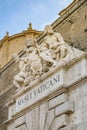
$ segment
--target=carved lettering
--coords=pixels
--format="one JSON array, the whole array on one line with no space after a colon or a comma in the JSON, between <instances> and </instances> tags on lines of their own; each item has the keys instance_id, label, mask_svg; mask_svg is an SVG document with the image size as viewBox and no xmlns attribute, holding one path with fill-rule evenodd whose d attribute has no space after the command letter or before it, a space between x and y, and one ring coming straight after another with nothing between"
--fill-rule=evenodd
<instances>
[{"instance_id":1,"label":"carved lettering","mask_svg":"<svg viewBox=\"0 0 87 130\"><path fill-rule=\"evenodd\" d=\"M56 85L60 83L60 74L58 74L56 75L50 79L44 82L39 86L34 89L30 90L30 92L29 92L23 96L19 98L16 102L16 105L17 109L20 108L27 106L25 105L31 102L33 102L34 99L38 99L39 101L38 97L42 96L42 98L44 94L48 92L51 92L49 91L53 89L57 86L59 85Z\"/></svg>"}]
</instances>

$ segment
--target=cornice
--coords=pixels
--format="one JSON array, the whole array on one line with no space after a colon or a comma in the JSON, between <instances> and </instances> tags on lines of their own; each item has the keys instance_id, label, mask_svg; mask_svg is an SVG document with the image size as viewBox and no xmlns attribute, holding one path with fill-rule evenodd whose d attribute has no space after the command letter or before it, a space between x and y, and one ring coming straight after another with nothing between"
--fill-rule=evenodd
<instances>
[{"instance_id":1,"label":"cornice","mask_svg":"<svg viewBox=\"0 0 87 130\"><path fill-rule=\"evenodd\" d=\"M2 43L8 40L9 41L18 37L25 36L27 35L25 34L29 34L38 35L43 31L32 30L34 29L27 29L29 30L24 30L23 32L15 34L11 36L6 36L1 40L1 44Z\"/></svg>"},{"instance_id":2,"label":"cornice","mask_svg":"<svg viewBox=\"0 0 87 130\"><path fill-rule=\"evenodd\" d=\"M72 14L72 13L86 2L87 2L87 0L74 0L70 5L59 13L60 17L55 20L51 25L53 27L54 31L58 25L62 23L65 19L67 19L68 16ZM45 34L42 32L37 38L39 42L45 37Z\"/></svg>"},{"instance_id":3,"label":"cornice","mask_svg":"<svg viewBox=\"0 0 87 130\"><path fill-rule=\"evenodd\" d=\"M76 3L77 2L79 1L77 0L73 0L73 2L68 6L66 8L59 12L59 15L62 16L64 14L73 7Z\"/></svg>"},{"instance_id":4,"label":"cornice","mask_svg":"<svg viewBox=\"0 0 87 130\"><path fill-rule=\"evenodd\" d=\"M69 6L58 14L61 14L59 18L54 21L51 25L53 27L54 31L58 25L59 25L65 20L73 13L79 8L86 2L87 2L87 0L74 0L74 2L70 4L72 5Z\"/></svg>"}]
</instances>

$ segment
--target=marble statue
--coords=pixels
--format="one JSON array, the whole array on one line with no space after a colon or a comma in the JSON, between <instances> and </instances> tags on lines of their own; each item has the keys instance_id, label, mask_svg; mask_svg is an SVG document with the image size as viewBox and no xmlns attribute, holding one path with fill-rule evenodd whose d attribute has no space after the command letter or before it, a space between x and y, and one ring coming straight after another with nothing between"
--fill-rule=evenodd
<instances>
[{"instance_id":1,"label":"marble statue","mask_svg":"<svg viewBox=\"0 0 87 130\"><path fill-rule=\"evenodd\" d=\"M28 42L28 47L27 45L25 50L27 54L27 56L26 56L28 60L28 63L30 67L30 69L34 78L37 76L38 77L42 70L42 68L41 59L39 55L39 51L36 39L34 39L31 41L28 40L29 44Z\"/></svg>"},{"instance_id":2,"label":"marble statue","mask_svg":"<svg viewBox=\"0 0 87 130\"><path fill-rule=\"evenodd\" d=\"M57 33L53 31L52 26L48 25L45 27L44 33L46 34L46 38L45 36L44 41L42 44L40 49L41 53L40 54L41 58L45 60L46 61L50 62L54 65L51 66L56 66L57 61L62 58L65 58L67 54L68 53L67 48L65 45L65 43L60 33Z\"/></svg>"},{"instance_id":3,"label":"marble statue","mask_svg":"<svg viewBox=\"0 0 87 130\"><path fill-rule=\"evenodd\" d=\"M42 45L41 43L40 52L40 56L42 59L43 60L46 62L48 62L52 63L53 66L56 66L55 55L52 51L53 50L49 50L49 47L48 49L47 44L43 43Z\"/></svg>"},{"instance_id":4,"label":"marble statue","mask_svg":"<svg viewBox=\"0 0 87 130\"><path fill-rule=\"evenodd\" d=\"M25 44L26 48L34 47L37 46L37 43L36 39L28 38L25 40Z\"/></svg>"},{"instance_id":5,"label":"marble statue","mask_svg":"<svg viewBox=\"0 0 87 130\"><path fill-rule=\"evenodd\" d=\"M35 40L33 41L30 39L28 39L26 47L24 50L26 52L26 56L20 58L17 54L13 54L15 55L13 56L16 62L18 62L19 66L19 70L20 72L16 75L14 77L14 81L13 83L18 89L22 87L23 86L27 86L25 85L29 84L34 80L40 77L42 70L41 58L40 58L38 50L36 47L36 44L33 44L37 42Z\"/></svg>"},{"instance_id":6,"label":"marble statue","mask_svg":"<svg viewBox=\"0 0 87 130\"><path fill-rule=\"evenodd\" d=\"M62 34L53 31L52 26L48 25L47 25L44 30L45 35L46 34L44 39L42 43L40 45L38 44L36 39L32 39L30 38L26 39L25 44L26 46L24 50L26 53L26 55L20 58L16 53L14 56L14 58L17 63L18 61L19 66L19 70L20 70L18 74L14 76L14 80L13 84L18 88L21 88L22 86L26 86L28 85L35 80L40 79L40 78L43 74L47 72L54 67L58 65L58 63L62 60L66 62L67 62L71 60L76 57L77 53L78 55L82 52L81 51L71 47L70 46L66 44L61 35Z\"/></svg>"}]
</instances>

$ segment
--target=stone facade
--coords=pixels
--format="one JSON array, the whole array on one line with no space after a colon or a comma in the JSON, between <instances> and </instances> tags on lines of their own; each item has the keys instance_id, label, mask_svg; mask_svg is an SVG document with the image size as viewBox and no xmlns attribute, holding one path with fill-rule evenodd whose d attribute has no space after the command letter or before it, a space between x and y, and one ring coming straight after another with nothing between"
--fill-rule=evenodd
<instances>
[{"instance_id":1,"label":"stone facade","mask_svg":"<svg viewBox=\"0 0 87 130\"><path fill-rule=\"evenodd\" d=\"M4 122L7 126L7 130L12 130L10 129L17 130L22 130L20 129L29 130L27 129L36 130L79 130L86 129L87 127L83 124L86 124L87 117L86 116L87 110L86 103L87 95L86 87L87 83L86 84L87 72L87 53L81 52L80 52L78 56L74 57L65 64L65 62L63 61L59 61L62 63L58 65L53 69L42 75L40 81L39 79L33 82L27 86L26 87L22 87L21 89L16 91L16 92L9 101L6 105L9 109L8 110L8 120Z\"/></svg>"},{"instance_id":2,"label":"stone facade","mask_svg":"<svg viewBox=\"0 0 87 130\"><path fill-rule=\"evenodd\" d=\"M14 36L9 36L9 35L8 31L6 35L1 41L0 39L0 68L1 68L5 65L12 59L12 55L15 53L20 53L25 46L25 40L28 38L32 38L32 39L37 37L37 36L41 34L41 31L34 30L32 27L31 23L30 22L28 29L23 31L24 32L22 32L18 34L12 35Z\"/></svg>"},{"instance_id":3,"label":"stone facade","mask_svg":"<svg viewBox=\"0 0 87 130\"><path fill-rule=\"evenodd\" d=\"M67 74L65 73L61 76L67 77L67 81L64 80L64 84L58 88L54 90L56 91L50 90L48 93L46 90L47 94L48 95L41 95L40 100L39 100L38 96L33 102L33 104L31 100L31 105L21 109L18 108L18 112L17 110L15 114L15 110L12 108L15 108L15 100L17 104L17 99L18 99L24 94L26 95L27 92L32 91L32 89L39 85L42 81L39 81L36 86L34 84L31 89L27 87L18 93L17 89L13 84L13 77L19 73L20 71L18 67L18 63L15 63L14 59L9 60L11 59L10 58L14 52L9 51L9 55L8 58L4 59L1 66L3 66L0 71L0 130L29 130L27 129L36 130L86 130L87 128L87 103L86 105L87 99L87 93L86 89L87 84L86 80L87 80L86 74L87 76L87 57L85 56L84 56L78 60L76 60L71 64L65 65L60 67L64 67L64 70L61 72L67 72ZM59 18L51 24L53 28L56 32L60 32L63 37L65 42L70 45L74 46L78 48L86 51L86 47L87 47L86 43L87 41L86 35L87 21L86 23L87 17L86 19L87 11L87 1L85 0L74 0L74 2L67 8L60 13L60 18ZM0 42L2 43L6 43L1 46L1 50L4 52L3 56L7 54L8 49L7 45L8 41L11 46L10 47L10 51L12 47L13 49L14 43L23 43L23 46L20 48L19 44L16 44L15 49L16 53L22 51L19 55L19 57L25 56L25 52L20 50L22 50L25 44L25 39L30 37L28 36L31 35L32 31L28 34L23 34L27 31L25 31L21 34L20 34L10 37L6 37ZM42 34L36 39L39 44L43 42L46 35ZM60 71L56 68L51 73L44 77L46 77L46 79L50 79L52 75L56 75L54 74ZM1 58L0 59L2 59L2 53L0 54ZM46 80L43 77L44 81ZM7 51L3 51L3 49L5 50Z\"/></svg>"},{"instance_id":4,"label":"stone facade","mask_svg":"<svg viewBox=\"0 0 87 130\"><path fill-rule=\"evenodd\" d=\"M71 6L69 10L68 8L64 11L66 12L61 12L60 15L60 19L56 21L52 24L55 30L56 31L60 32L66 42L71 43L71 45L72 45L80 49L87 51L87 37L86 39L87 33L87 1L85 0L78 0L78 2L74 3L72 7Z\"/></svg>"},{"instance_id":5,"label":"stone facade","mask_svg":"<svg viewBox=\"0 0 87 130\"><path fill-rule=\"evenodd\" d=\"M87 1L85 0L75 0L74 2L65 9L59 13L60 17L52 23L52 25L54 29L56 32L60 32L64 39L67 43L68 44L69 44L85 51L87 51L87 37L86 39L87 35ZM44 36L45 35L41 35L39 38L40 41L42 41L42 39Z\"/></svg>"}]
</instances>

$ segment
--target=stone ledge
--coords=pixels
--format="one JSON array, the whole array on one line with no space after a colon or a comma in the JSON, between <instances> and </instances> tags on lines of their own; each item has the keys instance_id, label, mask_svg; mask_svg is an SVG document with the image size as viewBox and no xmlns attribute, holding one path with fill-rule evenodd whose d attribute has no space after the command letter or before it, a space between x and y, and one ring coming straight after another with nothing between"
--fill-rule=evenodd
<instances>
[{"instance_id":1,"label":"stone ledge","mask_svg":"<svg viewBox=\"0 0 87 130\"><path fill-rule=\"evenodd\" d=\"M16 128L25 123L26 121L26 120L25 116L21 116L21 117L15 120L15 128Z\"/></svg>"},{"instance_id":2,"label":"stone ledge","mask_svg":"<svg viewBox=\"0 0 87 130\"><path fill-rule=\"evenodd\" d=\"M69 124L69 119L68 115L64 114L65 115L62 115L58 117L55 118L51 126L51 130L59 130L59 128L66 126Z\"/></svg>"},{"instance_id":3,"label":"stone ledge","mask_svg":"<svg viewBox=\"0 0 87 130\"><path fill-rule=\"evenodd\" d=\"M79 0L79 4L78 2L69 10L60 17L57 19L51 24L55 31L57 27L58 26L64 21L67 19L67 16L68 18L70 14L74 13L76 9L80 8L80 6L81 6L87 1L85 0L81 1L83 0Z\"/></svg>"},{"instance_id":4,"label":"stone ledge","mask_svg":"<svg viewBox=\"0 0 87 130\"><path fill-rule=\"evenodd\" d=\"M73 112L74 111L74 107L73 102L69 101L66 101L66 102L59 106L55 108L55 115L58 116L62 114L69 114Z\"/></svg>"},{"instance_id":5,"label":"stone ledge","mask_svg":"<svg viewBox=\"0 0 87 130\"><path fill-rule=\"evenodd\" d=\"M72 124L63 128L58 129L60 130L76 130L76 125L74 124Z\"/></svg>"},{"instance_id":6,"label":"stone ledge","mask_svg":"<svg viewBox=\"0 0 87 130\"><path fill-rule=\"evenodd\" d=\"M65 93L62 94L54 98L49 101L49 109L51 109L67 101L68 99L67 94Z\"/></svg>"}]
</instances>

